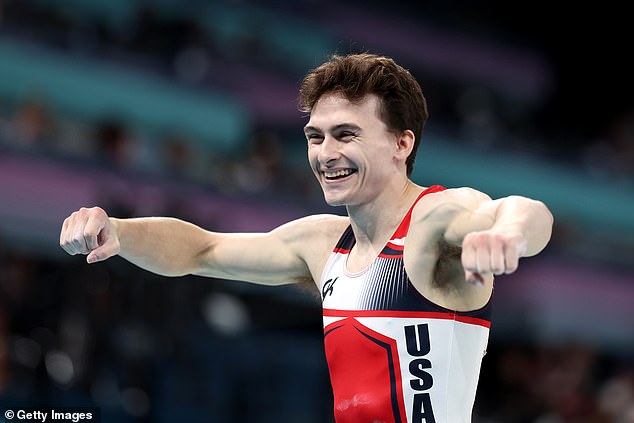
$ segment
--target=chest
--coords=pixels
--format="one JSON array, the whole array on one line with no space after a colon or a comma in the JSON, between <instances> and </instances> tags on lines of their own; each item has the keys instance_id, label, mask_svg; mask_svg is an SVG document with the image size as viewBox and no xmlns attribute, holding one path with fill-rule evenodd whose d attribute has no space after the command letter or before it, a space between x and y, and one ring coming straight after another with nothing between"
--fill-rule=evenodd
<instances>
[{"instance_id":1,"label":"chest","mask_svg":"<svg viewBox=\"0 0 634 423\"><path fill-rule=\"evenodd\" d=\"M419 254L414 261L408 261L402 245L397 242L388 246L360 269L350 264L353 257L349 250L341 249L332 253L324 269L320 283L320 288L324 307L329 308L362 309L388 309L415 306L420 300L435 299L448 286L464 276L460 260L461 249L447 244L439 245L436 250L427 254Z\"/></svg>"},{"instance_id":2,"label":"chest","mask_svg":"<svg viewBox=\"0 0 634 423\"><path fill-rule=\"evenodd\" d=\"M378 257L368 266L359 272L350 272L346 266L346 255L341 253L334 253L324 272L321 285L321 291L324 308L379 310L392 308L399 305L405 297L412 294L407 274L404 268L402 258L394 258Z\"/></svg>"}]
</instances>

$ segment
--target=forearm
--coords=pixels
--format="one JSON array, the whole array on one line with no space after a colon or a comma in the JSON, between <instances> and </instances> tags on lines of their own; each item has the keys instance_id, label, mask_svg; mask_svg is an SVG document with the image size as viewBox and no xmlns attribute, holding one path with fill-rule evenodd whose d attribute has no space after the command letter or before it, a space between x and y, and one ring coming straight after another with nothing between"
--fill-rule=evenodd
<instances>
[{"instance_id":1,"label":"forearm","mask_svg":"<svg viewBox=\"0 0 634 423\"><path fill-rule=\"evenodd\" d=\"M198 265L198 258L209 242L209 233L195 225L178 219L162 217L123 219L109 218L118 235L120 246L119 255L137 266L155 273L167 276L179 276L196 272Z\"/></svg>"},{"instance_id":2,"label":"forearm","mask_svg":"<svg viewBox=\"0 0 634 423\"><path fill-rule=\"evenodd\" d=\"M522 256L527 257L535 255L542 251L550 240L553 222L553 217L544 203L524 197L518 196L510 196L495 201L497 204L495 215L495 222L491 228L491 230L509 233L518 233L526 242L526 249Z\"/></svg>"}]
</instances>

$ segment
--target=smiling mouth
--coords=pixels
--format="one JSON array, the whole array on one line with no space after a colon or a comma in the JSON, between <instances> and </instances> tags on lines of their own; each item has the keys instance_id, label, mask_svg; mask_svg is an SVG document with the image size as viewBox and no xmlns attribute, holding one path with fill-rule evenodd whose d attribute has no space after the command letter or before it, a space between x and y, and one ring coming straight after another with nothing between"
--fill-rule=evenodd
<instances>
[{"instance_id":1,"label":"smiling mouth","mask_svg":"<svg viewBox=\"0 0 634 423\"><path fill-rule=\"evenodd\" d=\"M353 174L357 172L357 170L355 169L339 169L341 170L331 171L323 171L322 173L324 176L326 180L332 181L340 179L342 179Z\"/></svg>"}]
</instances>

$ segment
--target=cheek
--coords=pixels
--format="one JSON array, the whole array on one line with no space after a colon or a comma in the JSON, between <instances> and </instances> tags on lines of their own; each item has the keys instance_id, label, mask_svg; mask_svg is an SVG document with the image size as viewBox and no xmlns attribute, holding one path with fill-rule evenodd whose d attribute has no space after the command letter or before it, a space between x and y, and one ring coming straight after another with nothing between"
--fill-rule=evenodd
<instances>
[{"instance_id":1,"label":"cheek","mask_svg":"<svg viewBox=\"0 0 634 423\"><path fill-rule=\"evenodd\" d=\"M318 171L319 166L318 161L318 157L316 149L309 147L308 149L307 156L308 162L311 169L314 173L317 173Z\"/></svg>"},{"instance_id":2,"label":"cheek","mask_svg":"<svg viewBox=\"0 0 634 423\"><path fill-rule=\"evenodd\" d=\"M308 160L311 165L312 166L315 160L316 156L314 149L314 147L311 147L310 144L307 148L307 156Z\"/></svg>"}]
</instances>

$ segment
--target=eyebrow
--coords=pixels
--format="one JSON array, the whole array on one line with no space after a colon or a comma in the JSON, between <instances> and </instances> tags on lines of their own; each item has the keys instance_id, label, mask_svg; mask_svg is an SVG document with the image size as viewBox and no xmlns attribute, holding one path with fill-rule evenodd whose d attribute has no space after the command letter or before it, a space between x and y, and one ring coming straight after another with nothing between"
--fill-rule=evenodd
<instances>
[{"instance_id":1,"label":"eyebrow","mask_svg":"<svg viewBox=\"0 0 634 423\"><path fill-rule=\"evenodd\" d=\"M321 133L321 131L317 128L313 126L305 126L304 128L304 132L305 134L314 133Z\"/></svg>"},{"instance_id":2,"label":"eyebrow","mask_svg":"<svg viewBox=\"0 0 634 423\"><path fill-rule=\"evenodd\" d=\"M360 130L361 129L358 125L350 123L343 123L334 126L329 129L330 132L332 132L344 129ZM320 129L316 127L312 126L305 126L304 128L304 132L305 134L314 133L321 133L324 132Z\"/></svg>"}]
</instances>

